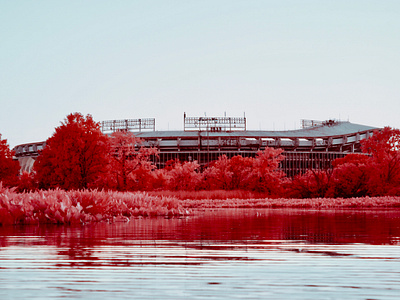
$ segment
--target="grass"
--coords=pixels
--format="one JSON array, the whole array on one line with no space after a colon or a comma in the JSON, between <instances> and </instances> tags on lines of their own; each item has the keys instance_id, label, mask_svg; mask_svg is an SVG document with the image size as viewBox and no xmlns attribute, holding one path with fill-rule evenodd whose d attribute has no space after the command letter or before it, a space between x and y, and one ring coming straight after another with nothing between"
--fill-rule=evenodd
<instances>
[{"instance_id":1,"label":"grass","mask_svg":"<svg viewBox=\"0 0 400 300\"><path fill-rule=\"evenodd\" d=\"M197 209L238 208L311 208L315 209L334 208L353 208L357 209L378 208L400 208L400 197L328 198L302 199L270 198L260 197L250 192L232 191L168 192L154 192L150 193L138 192L121 192L90 190L76 191L51 190L26 193L16 193L14 189L4 188L0 182L0 225L53 223L58 224L86 223L104 221L110 222L121 221L128 221L132 217L175 217L188 215L195 213Z\"/></svg>"},{"instance_id":2,"label":"grass","mask_svg":"<svg viewBox=\"0 0 400 300\"><path fill-rule=\"evenodd\" d=\"M211 199L222 199L220 200L229 199L246 199L263 198L267 198L267 195L262 193L258 193L250 191L240 190L213 190L207 191L209 190L191 191L174 191L167 190L163 191L148 191L149 195L158 196L166 196L176 198L183 200L188 199L198 200Z\"/></svg>"},{"instance_id":3,"label":"grass","mask_svg":"<svg viewBox=\"0 0 400 300\"><path fill-rule=\"evenodd\" d=\"M260 199L255 198L253 199L229 199L221 200L217 199L213 200L208 199L198 200L190 199L182 200L182 207L193 209L196 208L204 208L202 209L211 208L305 208L316 209L349 208L359 209L376 208L395 208L400 209L400 197L362 197L360 198L323 198L301 199L275 198L277 199L264 198Z\"/></svg>"},{"instance_id":4,"label":"grass","mask_svg":"<svg viewBox=\"0 0 400 300\"><path fill-rule=\"evenodd\" d=\"M128 193L92 190L74 191L53 190L24 193L17 193L12 189L3 188L0 182L0 225L13 224L30 224L53 223L59 224L86 223L102 221L114 222L120 220L128 221L130 217L144 216L142 217L154 217L158 216L171 217L186 215L190 214L189 210L183 207L178 199L167 197L163 197L151 196L142 192Z\"/></svg>"}]
</instances>

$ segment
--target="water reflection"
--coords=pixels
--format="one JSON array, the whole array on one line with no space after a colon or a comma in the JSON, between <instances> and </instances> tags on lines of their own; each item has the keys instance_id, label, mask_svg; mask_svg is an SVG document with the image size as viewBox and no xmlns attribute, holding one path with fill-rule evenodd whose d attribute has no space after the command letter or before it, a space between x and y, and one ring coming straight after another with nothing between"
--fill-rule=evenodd
<instances>
[{"instance_id":1,"label":"water reflection","mask_svg":"<svg viewBox=\"0 0 400 300\"><path fill-rule=\"evenodd\" d=\"M400 210L365 210L361 211L349 210L324 210L320 211L289 209L262 209L258 210L238 209L223 209L225 210L204 211L193 217L178 219L155 218L151 219L133 219L129 222L119 222L111 224L101 223L78 226L6 226L0 227L0 246L5 247L11 244L39 245L44 243L64 247L69 245L73 248L78 244L87 247L98 245L109 245L124 244L134 240L218 241L267 240L302 240L312 243L356 243L379 244L398 244L400 235ZM17 236L23 236L24 239L13 240Z\"/></svg>"},{"instance_id":2,"label":"water reflection","mask_svg":"<svg viewBox=\"0 0 400 300\"><path fill-rule=\"evenodd\" d=\"M0 226L0 299L53 298L90 298L94 297L128 299L190 299L243 298L252 297L258 299L273 298L277 299L344 298L365 299L369 298L396 299L399 293L400 273L399 239L400 235L400 210L374 210L364 211L346 210L318 211L287 209L258 210L238 209L204 211L192 217L177 219L133 219L127 223L101 223L82 226Z\"/></svg>"},{"instance_id":3,"label":"water reflection","mask_svg":"<svg viewBox=\"0 0 400 300\"><path fill-rule=\"evenodd\" d=\"M162 247L166 242L169 246L178 245L186 248L209 249L227 249L227 245L234 247L238 244L243 245L271 241L302 241L312 244L337 244L360 243L375 245L399 245L400 229L400 211L392 210L370 210L366 211L344 210L328 210L318 211L287 209L258 210L234 209L226 209L211 211L203 211L196 216L179 219L165 219L161 218L147 219L133 219L129 222L119 222L111 224L101 223L82 226L23 226L19 227L9 226L0 227L0 241L1 247L51 245L58 249L58 255L66 256L75 261L83 261L89 265L96 265L97 257L93 256L92 248L109 246Z\"/></svg>"}]
</instances>

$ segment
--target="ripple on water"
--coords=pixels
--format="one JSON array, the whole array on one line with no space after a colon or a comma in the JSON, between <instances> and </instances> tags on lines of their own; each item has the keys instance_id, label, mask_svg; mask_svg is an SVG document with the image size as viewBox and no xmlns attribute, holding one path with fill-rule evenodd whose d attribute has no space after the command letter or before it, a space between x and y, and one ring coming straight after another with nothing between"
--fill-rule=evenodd
<instances>
[{"instance_id":1,"label":"ripple on water","mask_svg":"<svg viewBox=\"0 0 400 300\"><path fill-rule=\"evenodd\" d=\"M369 213L341 212L317 213L260 210L256 212L235 210L231 214L214 212L200 217L185 219L171 219L133 220L128 224L100 224L75 228L59 227L40 228L36 227L14 228L7 231L2 227L0 255L0 299L86 298L121 299L239 299L247 298L258 299L397 299L400 292L400 256L398 214L385 212L371 219Z\"/></svg>"}]
</instances>

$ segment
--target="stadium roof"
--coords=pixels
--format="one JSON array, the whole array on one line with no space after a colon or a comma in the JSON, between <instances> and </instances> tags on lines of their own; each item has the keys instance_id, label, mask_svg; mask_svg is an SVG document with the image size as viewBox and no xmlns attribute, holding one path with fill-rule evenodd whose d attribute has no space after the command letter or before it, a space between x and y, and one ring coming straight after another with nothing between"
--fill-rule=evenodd
<instances>
[{"instance_id":1,"label":"stadium roof","mask_svg":"<svg viewBox=\"0 0 400 300\"><path fill-rule=\"evenodd\" d=\"M138 132L134 133L138 137L146 139L154 139L161 138L161 139L186 137L187 138L195 138L199 136L222 137L235 137L258 138L286 138L290 139L299 138L309 139L314 138L322 138L343 136L366 132L375 130L380 128L370 126L355 124L353 123L340 121L329 125L325 125L309 127L296 130L278 131L261 131L253 130L224 132L200 131L160 131Z\"/></svg>"}]
</instances>

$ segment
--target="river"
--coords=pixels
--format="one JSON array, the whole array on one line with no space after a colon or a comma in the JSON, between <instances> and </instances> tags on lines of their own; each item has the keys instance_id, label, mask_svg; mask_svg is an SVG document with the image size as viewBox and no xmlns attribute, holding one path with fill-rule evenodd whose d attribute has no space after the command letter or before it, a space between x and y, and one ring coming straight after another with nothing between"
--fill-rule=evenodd
<instances>
[{"instance_id":1,"label":"river","mask_svg":"<svg viewBox=\"0 0 400 300\"><path fill-rule=\"evenodd\" d=\"M269 299L399 299L400 291L400 210L314 210L280 209L217 209L197 212L194 216L182 218L144 218L132 219L128 222L100 223L77 226L0 226L0 299Z\"/></svg>"}]
</instances>

